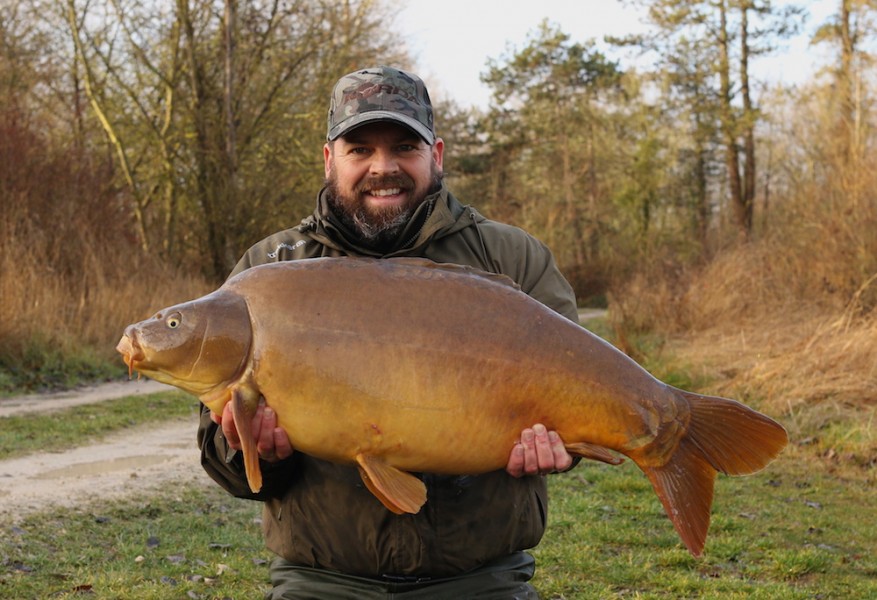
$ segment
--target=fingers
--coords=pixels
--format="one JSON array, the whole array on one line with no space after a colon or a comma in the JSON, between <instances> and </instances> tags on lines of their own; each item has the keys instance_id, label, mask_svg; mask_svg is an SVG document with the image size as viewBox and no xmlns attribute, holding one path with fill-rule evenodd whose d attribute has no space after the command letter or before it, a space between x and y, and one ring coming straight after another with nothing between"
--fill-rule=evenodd
<instances>
[{"instance_id":1,"label":"fingers","mask_svg":"<svg viewBox=\"0 0 877 600\"><path fill-rule=\"evenodd\" d=\"M279 427L274 427L273 431L274 439L275 454L278 460L283 460L291 456L293 452L293 449L289 437L283 429Z\"/></svg>"},{"instance_id":2,"label":"fingers","mask_svg":"<svg viewBox=\"0 0 877 600\"><path fill-rule=\"evenodd\" d=\"M524 475L525 449L522 443L518 442L514 446L511 453L509 461L507 465L506 470L512 477L519 478Z\"/></svg>"},{"instance_id":3,"label":"fingers","mask_svg":"<svg viewBox=\"0 0 877 600\"><path fill-rule=\"evenodd\" d=\"M293 449L288 436L284 430L278 426L276 414L270 407L266 406L263 399L259 404L251 422L251 430L259 456L264 461L273 463L287 458L292 455ZM219 423L229 447L238 450L242 449L240 438L235 425L230 403L224 407L221 417L212 413L211 418Z\"/></svg>"},{"instance_id":4,"label":"fingers","mask_svg":"<svg viewBox=\"0 0 877 600\"><path fill-rule=\"evenodd\" d=\"M521 441L525 448L524 472L529 475L542 474L550 472L554 469L554 455L548 437L548 433L545 427L541 424L537 424L531 429L523 431Z\"/></svg>"},{"instance_id":5,"label":"fingers","mask_svg":"<svg viewBox=\"0 0 877 600\"><path fill-rule=\"evenodd\" d=\"M568 470L572 465L573 459L567 450L560 436L554 431L548 431L548 437L550 446L553 457L553 471L555 472Z\"/></svg>"},{"instance_id":6,"label":"fingers","mask_svg":"<svg viewBox=\"0 0 877 600\"><path fill-rule=\"evenodd\" d=\"M226 403L222 412L220 425L224 436L226 439L228 446L236 450L241 450L241 442L234 421L231 408L231 403Z\"/></svg>"},{"instance_id":7,"label":"fingers","mask_svg":"<svg viewBox=\"0 0 877 600\"><path fill-rule=\"evenodd\" d=\"M289 439L285 431L278 426L275 411L261 402L253 419L254 437L259 455L262 460L273 463L287 458L291 455L293 450Z\"/></svg>"},{"instance_id":8,"label":"fingers","mask_svg":"<svg viewBox=\"0 0 877 600\"><path fill-rule=\"evenodd\" d=\"M564 470L569 468L572 463L572 458L567 451L560 436L554 431L549 431L541 424L537 424L532 428L524 429L521 434L520 442L513 447L506 469L509 474L515 477L527 475L545 474Z\"/></svg>"}]
</instances>

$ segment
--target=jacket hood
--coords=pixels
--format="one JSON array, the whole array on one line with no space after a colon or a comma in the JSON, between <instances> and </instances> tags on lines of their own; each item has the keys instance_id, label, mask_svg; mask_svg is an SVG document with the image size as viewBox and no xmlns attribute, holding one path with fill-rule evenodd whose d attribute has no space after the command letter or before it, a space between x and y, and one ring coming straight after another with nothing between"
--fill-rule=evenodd
<instances>
[{"instance_id":1,"label":"jacket hood","mask_svg":"<svg viewBox=\"0 0 877 600\"><path fill-rule=\"evenodd\" d=\"M449 191L443 181L439 191L429 195L415 211L409 222L399 235L395 245L388 248L376 249L363 244L337 217L330 208L326 186L320 190L317 201L317 206L314 213L302 221L301 226L314 239L320 243L345 253L354 253L358 255L378 257L406 256L415 254L429 242L451 234L485 219L472 208L462 205Z\"/></svg>"}]
</instances>

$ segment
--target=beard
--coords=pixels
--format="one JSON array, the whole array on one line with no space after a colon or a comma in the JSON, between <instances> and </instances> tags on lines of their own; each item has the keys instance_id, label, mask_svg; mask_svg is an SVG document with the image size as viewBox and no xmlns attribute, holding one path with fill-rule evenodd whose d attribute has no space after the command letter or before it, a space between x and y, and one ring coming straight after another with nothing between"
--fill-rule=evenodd
<instances>
[{"instance_id":1,"label":"beard","mask_svg":"<svg viewBox=\"0 0 877 600\"><path fill-rule=\"evenodd\" d=\"M418 207L425 201L426 197L436 192L441 188L443 175L433 163L431 170L431 182L427 189L417 192L413 179L405 174L380 177L369 177L362 180L355 187L352 195L347 195L339 189L335 172L331 171L329 177L325 182L329 207L337 218L362 242L371 247L378 248L388 247L398 240L399 236L411 219ZM376 209L365 205L361 199L362 193L367 189L398 187L405 190L413 190L407 202L402 205Z\"/></svg>"}]
</instances>

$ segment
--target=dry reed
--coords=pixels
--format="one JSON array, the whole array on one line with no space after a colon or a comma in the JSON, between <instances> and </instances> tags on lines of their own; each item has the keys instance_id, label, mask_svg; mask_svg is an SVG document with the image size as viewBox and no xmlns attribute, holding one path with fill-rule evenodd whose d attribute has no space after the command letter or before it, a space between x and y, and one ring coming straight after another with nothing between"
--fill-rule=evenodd
<instances>
[{"instance_id":1,"label":"dry reed","mask_svg":"<svg viewBox=\"0 0 877 600\"><path fill-rule=\"evenodd\" d=\"M43 347L64 354L74 355L87 349L102 358L113 359L113 348L126 324L142 318L164 306L203 294L210 287L203 280L176 271L147 256L96 247L88 241L89 232L80 230L79 239L66 239L66 246L82 249L72 268L60 268L37 242L39 235L28 235L23 239L7 231L0 243L0 297L0 339L8 362L32 349Z\"/></svg>"},{"instance_id":2,"label":"dry reed","mask_svg":"<svg viewBox=\"0 0 877 600\"><path fill-rule=\"evenodd\" d=\"M46 385L39 375L31 378L29 373L50 370L53 376L63 379L68 363L87 356L84 362L118 362L113 349L125 325L166 304L202 294L208 287L199 277L190 277L161 263L156 256L140 252L131 240L125 194L115 187L111 162L97 158L82 147L67 148L51 145L45 136L35 132L38 128L20 113L12 110L0 114L0 385L7 373L14 372L11 385Z\"/></svg>"},{"instance_id":3,"label":"dry reed","mask_svg":"<svg viewBox=\"0 0 877 600\"><path fill-rule=\"evenodd\" d=\"M766 236L725 251L700 268L679 269L647 268L613 292L610 313L624 341L639 331L659 332L667 341L668 355L690 370L695 364L695 377L711 382L705 391L738 398L783 418L796 438L822 439L824 453L833 453L852 437L860 460L869 465L877 459L877 431L872 427L877 410L877 203L860 201L845 205L827 192L818 194L811 189L811 197L798 196ZM825 440L825 430L842 430L841 439Z\"/></svg>"}]
</instances>

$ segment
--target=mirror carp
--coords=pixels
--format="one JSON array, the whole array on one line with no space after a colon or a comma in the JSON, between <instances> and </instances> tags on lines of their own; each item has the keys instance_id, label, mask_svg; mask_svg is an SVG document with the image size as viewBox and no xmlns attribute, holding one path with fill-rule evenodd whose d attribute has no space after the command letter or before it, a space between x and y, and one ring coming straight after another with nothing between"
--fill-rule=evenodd
<instances>
[{"instance_id":1,"label":"mirror carp","mask_svg":"<svg viewBox=\"0 0 877 600\"><path fill-rule=\"evenodd\" d=\"M132 371L192 393L218 415L229 401L241 439L248 482L254 493L262 487L259 460L249 423L262 396L298 451L326 460L357 465L366 487L394 513L416 513L427 500L425 486L414 473L477 474L504 468L521 431L538 422L557 432L572 455L618 465L626 455L646 474L681 538L693 556L702 554L708 528L716 474L741 475L758 471L779 454L789 439L782 425L736 401L686 392L659 381L621 351L523 293L510 279L467 267L435 263L422 259L371 259L346 257L280 262L249 268L206 296L161 310L151 318L128 326L117 348Z\"/></svg>"}]
</instances>

